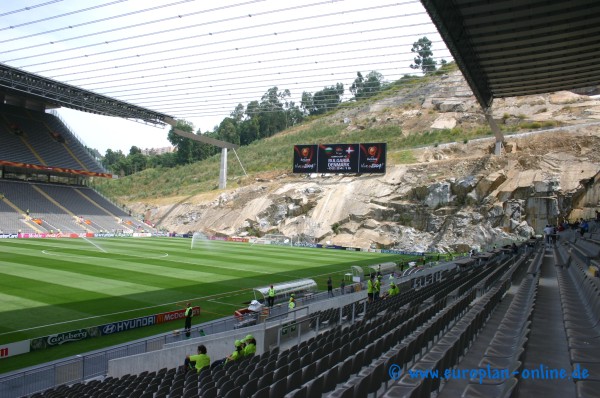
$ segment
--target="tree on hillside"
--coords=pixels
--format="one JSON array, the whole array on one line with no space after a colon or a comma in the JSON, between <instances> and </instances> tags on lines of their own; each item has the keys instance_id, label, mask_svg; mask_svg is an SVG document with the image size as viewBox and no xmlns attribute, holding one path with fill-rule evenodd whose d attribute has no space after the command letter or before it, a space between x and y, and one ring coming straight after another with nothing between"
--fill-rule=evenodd
<instances>
[{"instance_id":1,"label":"tree on hillside","mask_svg":"<svg viewBox=\"0 0 600 398\"><path fill-rule=\"evenodd\" d=\"M240 139L240 145L248 145L254 141L258 139L260 130L258 115L257 117L248 119L243 121L238 127Z\"/></svg>"},{"instance_id":2,"label":"tree on hillside","mask_svg":"<svg viewBox=\"0 0 600 398\"><path fill-rule=\"evenodd\" d=\"M147 158L142 152L140 148L136 146L132 146L129 151L129 155L127 156L128 166L129 170L127 170L126 174L133 174L137 172L145 170L147 166Z\"/></svg>"},{"instance_id":3,"label":"tree on hillside","mask_svg":"<svg viewBox=\"0 0 600 398\"><path fill-rule=\"evenodd\" d=\"M301 101L300 105L304 112L304 113L309 115L314 114L314 104L313 97L312 93L306 91L302 93Z\"/></svg>"},{"instance_id":4,"label":"tree on hillside","mask_svg":"<svg viewBox=\"0 0 600 398\"><path fill-rule=\"evenodd\" d=\"M286 128L297 124L303 121L305 116L298 105L296 105L294 101L290 101L286 103Z\"/></svg>"},{"instance_id":5,"label":"tree on hillside","mask_svg":"<svg viewBox=\"0 0 600 398\"><path fill-rule=\"evenodd\" d=\"M383 83L383 75L376 71L370 71L364 78L361 72L357 72L357 77L354 81L349 90L354 94L355 99L358 100L371 97L376 94L380 91Z\"/></svg>"},{"instance_id":6,"label":"tree on hillside","mask_svg":"<svg viewBox=\"0 0 600 398\"><path fill-rule=\"evenodd\" d=\"M155 168L159 167L168 168L174 168L177 164L176 152L169 152L164 154L156 155L150 155L148 158L147 164L149 168Z\"/></svg>"},{"instance_id":7,"label":"tree on hillside","mask_svg":"<svg viewBox=\"0 0 600 398\"><path fill-rule=\"evenodd\" d=\"M217 136L219 140L220 140L238 145L240 144L240 137L237 129L236 122L233 118L224 118L221 122L217 129Z\"/></svg>"},{"instance_id":8,"label":"tree on hillside","mask_svg":"<svg viewBox=\"0 0 600 398\"><path fill-rule=\"evenodd\" d=\"M236 122L241 122L244 118L244 106L240 103L239 103L234 110L230 115L235 121Z\"/></svg>"},{"instance_id":9,"label":"tree on hillside","mask_svg":"<svg viewBox=\"0 0 600 398\"><path fill-rule=\"evenodd\" d=\"M291 95L290 91L286 89L280 92L276 86L271 88L261 97L261 101L259 105L260 119L259 118L260 132L260 138L270 137L271 136L287 127L287 122L285 110L284 108L287 100Z\"/></svg>"},{"instance_id":10,"label":"tree on hillside","mask_svg":"<svg viewBox=\"0 0 600 398\"><path fill-rule=\"evenodd\" d=\"M430 73L436 71L436 61L432 58L433 54L431 48L433 43L425 36L413 43L412 52L417 54L414 59L414 64L409 65L413 69L421 69L424 74Z\"/></svg>"},{"instance_id":11,"label":"tree on hillside","mask_svg":"<svg viewBox=\"0 0 600 398\"><path fill-rule=\"evenodd\" d=\"M122 152L121 150L116 151L110 150L112 149L107 149L105 155L103 159L103 165L108 169L114 172L113 167L114 166L121 160L125 158L125 156Z\"/></svg>"},{"instance_id":12,"label":"tree on hillside","mask_svg":"<svg viewBox=\"0 0 600 398\"><path fill-rule=\"evenodd\" d=\"M344 92L344 87L343 83L337 83L335 86L325 87L321 90L314 93L304 92L302 93L301 106L305 114L314 115L324 114L325 113L336 108L341 103Z\"/></svg>"},{"instance_id":13,"label":"tree on hillside","mask_svg":"<svg viewBox=\"0 0 600 398\"><path fill-rule=\"evenodd\" d=\"M193 133L194 127L192 123L182 120L178 120L176 126L170 129L168 135L168 139L171 143L171 144L177 148L176 156L177 164L183 165L192 163L198 160L198 149L195 141L189 139L178 135L174 131L175 128L188 133Z\"/></svg>"}]
</instances>

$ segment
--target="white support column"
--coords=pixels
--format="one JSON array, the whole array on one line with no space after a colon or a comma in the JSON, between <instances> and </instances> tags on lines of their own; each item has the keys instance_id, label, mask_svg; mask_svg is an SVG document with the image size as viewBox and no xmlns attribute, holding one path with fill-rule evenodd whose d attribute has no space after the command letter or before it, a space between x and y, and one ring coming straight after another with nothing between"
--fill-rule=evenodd
<instances>
[{"instance_id":1,"label":"white support column","mask_svg":"<svg viewBox=\"0 0 600 398\"><path fill-rule=\"evenodd\" d=\"M490 126L491 130L494 135L496 139L495 146L495 155L501 155L503 140L504 142L504 137L497 123L493 118L491 107L484 110L484 112L487 121Z\"/></svg>"},{"instance_id":2,"label":"white support column","mask_svg":"<svg viewBox=\"0 0 600 398\"><path fill-rule=\"evenodd\" d=\"M225 189L226 187L227 175L227 148L223 147L221 153L220 169L219 180L219 189Z\"/></svg>"}]
</instances>

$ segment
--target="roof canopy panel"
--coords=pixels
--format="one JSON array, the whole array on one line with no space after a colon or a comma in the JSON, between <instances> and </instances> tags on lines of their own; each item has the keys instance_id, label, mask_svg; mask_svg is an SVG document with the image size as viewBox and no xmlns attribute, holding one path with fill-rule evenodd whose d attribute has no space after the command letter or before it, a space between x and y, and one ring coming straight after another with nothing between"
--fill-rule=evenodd
<instances>
[{"instance_id":1,"label":"roof canopy panel","mask_svg":"<svg viewBox=\"0 0 600 398\"><path fill-rule=\"evenodd\" d=\"M600 68L597 61L600 55L600 2L592 0L429 0L421 0L483 108L490 106L494 98L526 95L585 87L600 84Z\"/></svg>"},{"instance_id":2,"label":"roof canopy panel","mask_svg":"<svg viewBox=\"0 0 600 398\"><path fill-rule=\"evenodd\" d=\"M137 120L156 125L164 125L174 117L122 101L50 79L15 68L0 63L0 91L6 95L26 98L46 104L50 107L62 106L82 111L103 115Z\"/></svg>"}]
</instances>

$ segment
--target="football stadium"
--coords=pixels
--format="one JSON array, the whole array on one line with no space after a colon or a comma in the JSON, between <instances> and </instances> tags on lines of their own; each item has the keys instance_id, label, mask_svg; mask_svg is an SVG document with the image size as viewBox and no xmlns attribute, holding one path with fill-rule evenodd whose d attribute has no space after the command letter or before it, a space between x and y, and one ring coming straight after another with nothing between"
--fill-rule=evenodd
<instances>
[{"instance_id":1,"label":"football stadium","mask_svg":"<svg viewBox=\"0 0 600 398\"><path fill-rule=\"evenodd\" d=\"M96 92L93 84L78 84L74 76L35 72L34 55L18 57L7 50L0 65L0 336L0 397L266 398L351 397L600 397L600 351L599 304L600 235L598 221L584 228L553 231L516 242L500 242L487 250L449 253L430 253L369 246L344 246L314 239L307 229L302 237L271 233L259 236L211 234L207 231L166 231L96 190L90 180L115 178L55 110L60 108L170 128L170 134L215 147L214 156L220 156L218 189L226 189L228 149L237 156L238 144L184 131L177 112L158 111L168 99L154 98L148 103L120 99L119 91L136 90L134 79L116 80L115 95ZM486 111L495 141L496 156L501 156L503 137L489 113L494 99L600 85L597 62L600 4L583 0L536 2L422 0L372 6L383 19L388 7L416 5L451 53L479 105ZM107 40L91 45L84 30L79 36L48 42L39 50L33 38L63 29L74 32L88 23L76 16L127 1L90 3L58 0L12 6L0 14L6 30L21 28L19 50L33 48L53 56L86 60L92 47L115 44ZM367 138L359 143L338 145L294 143L290 151L290 173L336 173L380 175L386 173L386 142ZM243 12L243 18L256 18L281 11L273 1L270 11L251 13L255 0L240 4L208 2L195 15L206 25L217 22L211 11ZM98 19L106 30L119 29L106 22L145 11L151 4L131 1L111 17ZM121 39L137 39L160 29L141 24L144 33L123 30ZM89 62L88 72L104 79L119 72L117 65L108 73ZM334 2L300 3L285 9L303 19L300 9ZM44 31L45 22L64 17L68 25ZM176 32L165 13L163 40ZM233 14L225 19L228 34L238 29ZM277 21L256 26L256 39ZM38 13L17 23L10 19L34 10ZM142 58L133 44L125 57ZM229 38L217 44L240 50ZM306 20L329 16L324 9ZM185 7L172 18L185 19ZM366 3L351 12L367 12ZM68 47L75 38L79 46ZM166 49L160 60L170 57Z\"/></svg>"}]
</instances>

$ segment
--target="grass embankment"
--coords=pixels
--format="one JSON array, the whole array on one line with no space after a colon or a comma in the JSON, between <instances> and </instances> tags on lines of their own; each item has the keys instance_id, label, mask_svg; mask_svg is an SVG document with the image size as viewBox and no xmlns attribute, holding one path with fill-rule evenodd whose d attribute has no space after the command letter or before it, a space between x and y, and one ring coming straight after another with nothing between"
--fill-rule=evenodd
<instances>
[{"instance_id":1,"label":"grass embankment","mask_svg":"<svg viewBox=\"0 0 600 398\"><path fill-rule=\"evenodd\" d=\"M420 108L422 98L415 97L415 92L440 81L440 75L455 71L457 66L452 62L443 67L433 75L424 77L406 76L391 84L375 96L361 101L342 103L339 108L325 115L309 119L301 124L267 138L237 149L237 153L250 177L245 177L235 155L230 150L228 157L228 186L232 187L252 183L255 176L265 173L291 173L293 146L300 144L387 142L389 165L414 163L416 159L412 150L422 147L451 142L466 143L470 140L493 135L488 125L484 124L466 129L459 127L449 129L408 132L396 125L383 125L371 114L366 113L361 117L361 109L368 110L372 104L383 102L393 97L397 107L404 110ZM96 188L107 196L125 201L153 198L184 197L218 189L220 154L200 162L168 169L160 168L150 169L125 177L113 180L96 179L94 183ZM507 133L558 126L555 121L537 122L528 122L520 115L521 122L511 126L500 124L502 131ZM365 128L350 130L341 122L345 117L337 112L358 111L356 119ZM382 117L395 109L388 107L379 112ZM435 116L436 110L421 110Z\"/></svg>"}]
</instances>

